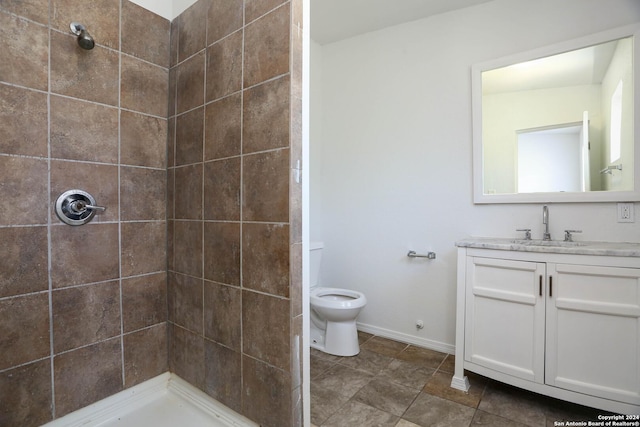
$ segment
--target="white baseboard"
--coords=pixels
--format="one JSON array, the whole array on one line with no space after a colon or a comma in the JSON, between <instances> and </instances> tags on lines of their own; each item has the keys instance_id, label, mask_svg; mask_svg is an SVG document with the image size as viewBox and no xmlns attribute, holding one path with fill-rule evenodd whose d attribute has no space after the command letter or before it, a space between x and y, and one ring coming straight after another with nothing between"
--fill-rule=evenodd
<instances>
[{"instance_id":1,"label":"white baseboard","mask_svg":"<svg viewBox=\"0 0 640 427\"><path fill-rule=\"evenodd\" d=\"M421 338L371 325L360 323L358 321L357 326L358 330L398 341L441 352L451 354L455 354L455 346L453 345L427 339Z\"/></svg>"},{"instance_id":2,"label":"white baseboard","mask_svg":"<svg viewBox=\"0 0 640 427\"><path fill-rule=\"evenodd\" d=\"M217 421L212 425L219 425L233 427L257 427L255 423L228 408L174 374L167 372L156 377L73 412L46 424L42 427L81 427L98 426L137 410L169 393L196 407Z\"/></svg>"}]
</instances>

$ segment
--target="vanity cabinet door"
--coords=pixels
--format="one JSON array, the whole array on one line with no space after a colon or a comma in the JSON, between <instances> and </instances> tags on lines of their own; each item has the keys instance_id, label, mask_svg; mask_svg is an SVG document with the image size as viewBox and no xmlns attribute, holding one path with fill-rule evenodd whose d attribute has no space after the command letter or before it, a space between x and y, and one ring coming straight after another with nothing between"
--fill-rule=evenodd
<instances>
[{"instance_id":1,"label":"vanity cabinet door","mask_svg":"<svg viewBox=\"0 0 640 427\"><path fill-rule=\"evenodd\" d=\"M466 268L467 285L466 289L465 338L465 360L513 376L540 383L544 382L544 363L545 301L544 293L545 281L545 263L528 262L477 257L467 257Z\"/></svg>"},{"instance_id":2,"label":"vanity cabinet door","mask_svg":"<svg viewBox=\"0 0 640 427\"><path fill-rule=\"evenodd\" d=\"M547 292L547 352L545 380L547 384L569 390L638 405L640 401L640 269L548 263L547 270L549 284Z\"/></svg>"}]
</instances>

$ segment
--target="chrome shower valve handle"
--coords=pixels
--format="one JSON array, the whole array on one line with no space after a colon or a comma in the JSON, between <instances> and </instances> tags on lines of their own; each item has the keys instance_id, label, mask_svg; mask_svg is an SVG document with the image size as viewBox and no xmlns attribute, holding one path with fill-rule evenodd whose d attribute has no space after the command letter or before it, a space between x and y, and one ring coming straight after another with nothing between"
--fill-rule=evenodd
<instances>
[{"instance_id":1,"label":"chrome shower valve handle","mask_svg":"<svg viewBox=\"0 0 640 427\"><path fill-rule=\"evenodd\" d=\"M56 214L61 221L69 225L75 226L85 224L92 220L95 215L98 211L102 212L106 210L106 207L96 205L95 199L88 193L82 190L75 189L69 190L63 193L57 198L55 208Z\"/></svg>"}]
</instances>

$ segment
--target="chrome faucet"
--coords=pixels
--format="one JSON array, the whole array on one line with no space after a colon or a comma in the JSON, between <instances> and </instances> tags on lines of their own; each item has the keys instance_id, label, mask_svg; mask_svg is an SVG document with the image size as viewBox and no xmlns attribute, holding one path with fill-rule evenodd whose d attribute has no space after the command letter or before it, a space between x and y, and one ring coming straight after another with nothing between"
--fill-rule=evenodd
<instances>
[{"instance_id":1,"label":"chrome faucet","mask_svg":"<svg viewBox=\"0 0 640 427\"><path fill-rule=\"evenodd\" d=\"M545 204L543 207L543 223L545 226L545 230L543 234L543 240L547 241L551 241L551 236L549 230L549 213L548 208Z\"/></svg>"}]
</instances>

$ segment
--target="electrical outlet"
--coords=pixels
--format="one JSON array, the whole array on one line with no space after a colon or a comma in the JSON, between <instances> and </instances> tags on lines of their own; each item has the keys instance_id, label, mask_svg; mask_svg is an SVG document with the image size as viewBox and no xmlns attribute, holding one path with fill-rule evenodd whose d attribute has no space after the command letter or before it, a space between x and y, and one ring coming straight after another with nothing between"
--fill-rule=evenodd
<instances>
[{"instance_id":1,"label":"electrical outlet","mask_svg":"<svg viewBox=\"0 0 640 427\"><path fill-rule=\"evenodd\" d=\"M617 222L621 223L625 222L634 223L634 203L617 203Z\"/></svg>"}]
</instances>

